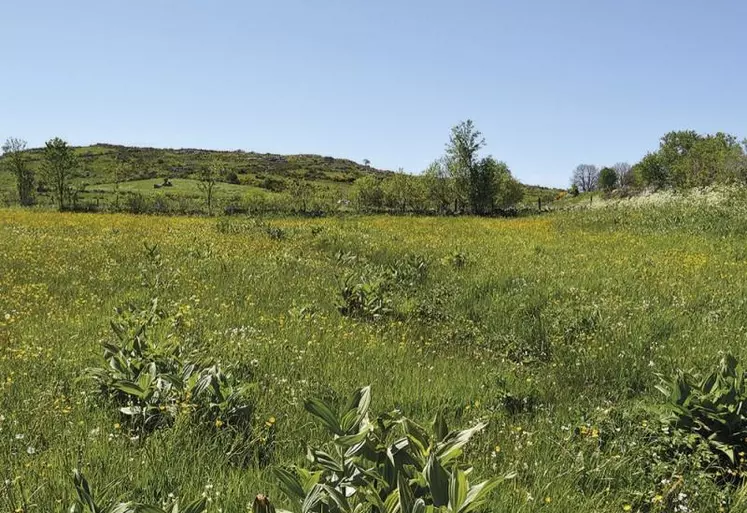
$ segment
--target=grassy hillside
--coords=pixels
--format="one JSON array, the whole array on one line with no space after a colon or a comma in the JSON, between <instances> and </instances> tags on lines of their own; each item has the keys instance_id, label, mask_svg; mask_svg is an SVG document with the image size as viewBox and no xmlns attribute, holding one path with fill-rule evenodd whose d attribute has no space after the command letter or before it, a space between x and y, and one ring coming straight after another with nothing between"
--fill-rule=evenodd
<instances>
[{"instance_id":1,"label":"grassy hillside","mask_svg":"<svg viewBox=\"0 0 747 513\"><path fill-rule=\"evenodd\" d=\"M76 147L75 152L78 159L77 179L90 184L114 182L114 171L118 163L122 163L127 180L154 178L193 178L213 161L218 161L223 169L237 174L241 184L259 186L267 185L267 179L281 180L290 178L343 183L350 183L367 173L385 173L380 170L367 167L350 160L316 155L288 155L288 156L239 151L216 151L196 149L166 149L131 147L106 144L98 144L90 146ZM43 156L43 149L30 149L29 153L32 168L39 170Z\"/></svg>"},{"instance_id":2,"label":"grassy hillside","mask_svg":"<svg viewBox=\"0 0 747 513\"><path fill-rule=\"evenodd\" d=\"M73 148L79 163L72 182L78 186L87 185L80 199L95 204L112 202L115 189L115 170L119 169L122 176L119 191L123 193L138 193L148 198L163 197L169 200L191 199L199 200L202 196L196 185L199 172L217 160L225 171L215 192L219 204L224 205L246 195L272 202L282 202L291 182L299 180L315 186L317 192L333 203L347 197L347 190L356 179L369 174L384 177L392 172L369 167L349 160L315 155L282 155L237 151L217 151L193 149L163 149L130 147L106 144ZM0 156L0 196L4 196L6 203L11 204L17 200L13 175L3 168ZM534 205L539 196L546 205L557 195L559 190L538 186L526 186L526 202ZM39 175L43 158L43 149L32 149L28 151L31 168ZM165 178L169 178L174 187L159 189L153 186L162 183ZM49 197L39 197L40 204L51 203Z\"/></svg>"}]
</instances>

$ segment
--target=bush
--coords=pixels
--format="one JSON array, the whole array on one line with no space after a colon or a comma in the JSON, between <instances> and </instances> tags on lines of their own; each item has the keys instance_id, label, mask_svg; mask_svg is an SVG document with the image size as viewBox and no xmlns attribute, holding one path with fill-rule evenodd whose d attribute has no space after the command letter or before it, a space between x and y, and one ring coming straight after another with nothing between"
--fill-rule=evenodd
<instances>
[{"instance_id":1,"label":"bush","mask_svg":"<svg viewBox=\"0 0 747 513\"><path fill-rule=\"evenodd\" d=\"M235 171L231 171L226 173L225 177L225 181L228 183L235 184L240 184L240 180L236 172Z\"/></svg>"},{"instance_id":2,"label":"bush","mask_svg":"<svg viewBox=\"0 0 747 513\"><path fill-rule=\"evenodd\" d=\"M379 513L398 511L405 513L437 512L468 513L482 511L490 492L506 478L492 478L471 486L467 476L472 477L472 468L459 462L464 447L474 435L486 427L484 422L462 431L450 431L442 415L437 413L429 431L395 410L371 419L369 413L371 398L370 386L353 392L346 409L339 413L330 405L319 399L308 399L304 406L329 432L332 437L328 445L320 448L308 448L311 470L298 467L280 468L275 471L282 491L297 507L309 512L348 513L364 511Z\"/></svg>"},{"instance_id":3,"label":"bush","mask_svg":"<svg viewBox=\"0 0 747 513\"><path fill-rule=\"evenodd\" d=\"M381 277L368 277L349 273L345 278L340 290L341 297L338 303L338 311L345 316L358 317L375 321L380 319L387 314L392 311L391 302L387 295L388 283Z\"/></svg>"},{"instance_id":4,"label":"bush","mask_svg":"<svg viewBox=\"0 0 747 513\"><path fill-rule=\"evenodd\" d=\"M700 380L687 372L678 372L674 379L664 382L657 388L669 398L667 405L668 409L665 419L674 429L697 435L709 445L711 449L719 455L725 468L741 469L747 453L747 392L746 373L733 356L727 355L721 360L717 369Z\"/></svg>"},{"instance_id":5,"label":"bush","mask_svg":"<svg viewBox=\"0 0 747 513\"><path fill-rule=\"evenodd\" d=\"M225 371L217 364L202 361L194 356L188 359L180 345L174 342L154 343L149 333L164 316L155 299L147 310L132 306L119 312L118 318L110 323L116 340L104 344L104 366L88 369L87 373L94 382L102 396L116 405L125 425L143 435L161 427L170 426L180 414L188 414L199 423L220 429L231 429L244 435L250 431L253 417L253 386L239 382L231 373Z\"/></svg>"},{"instance_id":6,"label":"bush","mask_svg":"<svg viewBox=\"0 0 747 513\"><path fill-rule=\"evenodd\" d=\"M127 195L125 202L125 209L129 212L135 214L146 213L148 210L148 205L146 199L143 194L137 193L131 193Z\"/></svg>"}]
</instances>

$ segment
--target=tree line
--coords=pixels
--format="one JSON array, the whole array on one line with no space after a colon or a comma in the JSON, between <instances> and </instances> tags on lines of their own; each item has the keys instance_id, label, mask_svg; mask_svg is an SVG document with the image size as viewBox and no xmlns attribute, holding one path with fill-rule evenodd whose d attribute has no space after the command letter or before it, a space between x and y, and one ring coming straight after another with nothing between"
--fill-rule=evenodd
<instances>
[{"instance_id":1,"label":"tree line","mask_svg":"<svg viewBox=\"0 0 747 513\"><path fill-rule=\"evenodd\" d=\"M484 137L469 119L453 127L443 156L431 163L421 175L409 175L401 171L383 179L370 175L360 178L354 183L352 197L357 208L364 211L427 212L441 214L459 214L490 215L504 213L523 199L524 187L513 177L507 164L490 156L480 158L479 152L486 144Z\"/></svg>"},{"instance_id":2,"label":"tree line","mask_svg":"<svg viewBox=\"0 0 747 513\"><path fill-rule=\"evenodd\" d=\"M274 200L273 210L307 213L319 213L346 208L366 212L493 215L507 213L523 198L524 188L512 175L507 164L490 156L479 156L486 144L485 139L470 119L453 127L443 155L432 163L419 175L408 174L401 170L395 173L378 174L370 173L356 180L346 193L333 200L329 191L306 180L291 180L285 187L284 201ZM5 165L15 175L19 202L25 206L34 205L36 193L49 193L59 210L76 209L80 195L85 191L85 186L75 184L74 179L80 166L72 147L60 138L50 139L44 146L40 176L36 177L29 164L25 141L11 137L2 147ZM196 176L198 189L202 195L204 210L211 216L216 208L216 187L221 182L235 183L236 177L230 178L217 160L199 171ZM125 163L119 161L113 170L114 184L114 210L149 211L145 197L128 196L127 201L120 205L119 184L128 179ZM224 210L242 211L241 202L233 198L229 203L223 202ZM169 207L162 200L157 211L168 211Z\"/></svg>"},{"instance_id":3,"label":"tree line","mask_svg":"<svg viewBox=\"0 0 747 513\"><path fill-rule=\"evenodd\" d=\"M575 194L600 190L606 192L616 189L666 188L683 189L708 186L716 184L747 184L747 138L740 142L736 136L720 132L713 134L700 134L691 130L669 132L660 139L658 149L645 155L639 162L632 166L626 163L619 163L609 167L598 168L594 165L582 164L576 167L572 174L570 193Z\"/></svg>"}]
</instances>

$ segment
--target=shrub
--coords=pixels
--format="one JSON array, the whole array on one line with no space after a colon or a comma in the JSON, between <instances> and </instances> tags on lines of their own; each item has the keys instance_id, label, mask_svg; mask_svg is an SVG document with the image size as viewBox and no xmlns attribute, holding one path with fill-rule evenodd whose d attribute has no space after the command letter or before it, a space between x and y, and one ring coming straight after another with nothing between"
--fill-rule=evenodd
<instances>
[{"instance_id":1,"label":"shrub","mask_svg":"<svg viewBox=\"0 0 747 513\"><path fill-rule=\"evenodd\" d=\"M421 255L408 255L403 259L398 260L389 266L388 272L392 281L401 285L413 286L424 281L427 277L429 267L429 263L427 259Z\"/></svg>"},{"instance_id":2,"label":"shrub","mask_svg":"<svg viewBox=\"0 0 747 513\"><path fill-rule=\"evenodd\" d=\"M125 209L129 212L135 214L146 213L148 210L148 205L145 196L139 193L131 193L127 195L125 202Z\"/></svg>"},{"instance_id":3,"label":"shrub","mask_svg":"<svg viewBox=\"0 0 747 513\"><path fill-rule=\"evenodd\" d=\"M368 416L371 397L370 386L353 392L346 409L338 414L332 406L319 399L308 399L304 407L323 424L332 436L328 446L308 449L307 456L312 468L291 467L275 469L281 490L292 501L295 511L322 513L351 513L363 511L378 513L398 511L402 513L439 512L468 513L481 511L491 491L503 480L495 477L472 486L468 480L473 468L458 462L464 446L487 424L481 423L462 431L450 431L442 415L436 415L429 431L395 410L372 419Z\"/></svg>"},{"instance_id":4,"label":"shrub","mask_svg":"<svg viewBox=\"0 0 747 513\"><path fill-rule=\"evenodd\" d=\"M338 303L338 311L344 316L359 317L370 320L378 320L392 310L390 300L387 295L388 283L381 277L370 277L349 273L345 278L340 290L341 297Z\"/></svg>"},{"instance_id":5,"label":"shrub","mask_svg":"<svg viewBox=\"0 0 747 513\"><path fill-rule=\"evenodd\" d=\"M664 382L657 388L669 398L667 405L668 410L664 420L677 430L698 435L703 440L719 455L725 467L740 468L744 462L747 451L747 412L745 408L747 401L747 374L732 355L727 355L721 360L717 369L701 379L682 371L678 372L674 379Z\"/></svg>"},{"instance_id":6,"label":"shrub","mask_svg":"<svg viewBox=\"0 0 747 513\"><path fill-rule=\"evenodd\" d=\"M253 387L240 383L232 374L221 369L219 365L187 358L179 344L174 342L155 344L147 335L164 315L158 308L155 299L148 309L131 308L120 312L119 318L110 324L117 340L104 344L104 366L88 369L87 373L95 383L102 396L116 404L125 424L142 434L173 424L178 414L189 414L199 423L222 429L232 429L243 436L250 431L253 417Z\"/></svg>"},{"instance_id":7,"label":"shrub","mask_svg":"<svg viewBox=\"0 0 747 513\"><path fill-rule=\"evenodd\" d=\"M235 171L231 171L226 173L225 177L225 181L228 183L235 184L240 184L240 180L236 172Z\"/></svg>"}]
</instances>

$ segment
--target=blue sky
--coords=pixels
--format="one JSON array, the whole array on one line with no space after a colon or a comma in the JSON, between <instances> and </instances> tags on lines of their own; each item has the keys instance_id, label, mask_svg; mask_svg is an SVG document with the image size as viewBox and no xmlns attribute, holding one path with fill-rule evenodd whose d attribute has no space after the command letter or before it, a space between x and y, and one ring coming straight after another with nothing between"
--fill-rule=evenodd
<instances>
[{"instance_id":1,"label":"blue sky","mask_svg":"<svg viewBox=\"0 0 747 513\"><path fill-rule=\"evenodd\" d=\"M317 153L359 160L367 158L377 167L418 172L442 153L451 125L471 117L488 140L486 152L506 161L520 181L564 187L577 163L612 164L618 161L636 162L668 130L689 128L704 132L724 131L747 137L747 29L747 3L742 0L568 0L458 1L424 0L106 1L7 1L0 11L0 139L15 135L36 146L57 135L76 145L104 142L165 147L193 147L281 153Z\"/></svg>"}]
</instances>

